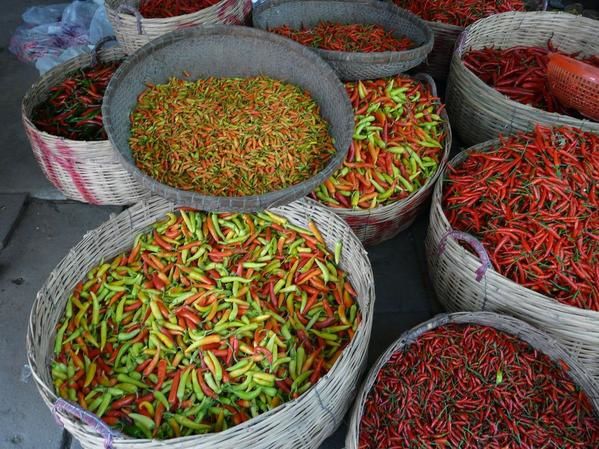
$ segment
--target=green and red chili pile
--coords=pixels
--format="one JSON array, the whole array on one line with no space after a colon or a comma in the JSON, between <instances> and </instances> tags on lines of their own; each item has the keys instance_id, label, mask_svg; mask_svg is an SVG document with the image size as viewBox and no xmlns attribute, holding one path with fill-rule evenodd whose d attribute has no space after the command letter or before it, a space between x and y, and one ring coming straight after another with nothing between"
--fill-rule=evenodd
<instances>
[{"instance_id":1,"label":"green and red chili pile","mask_svg":"<svg viewBox=\"0 0 599 449\"><path fill-rule=\"evenodd\" d=\"M93 141L106 140L107 136L103 126L101 110L104 92L112 76L121 62L101 63L95 66L77 70L69 73L64 81L50 89L49 97L32 110L32 122L40 130L53 135L74 140Z\"/></svg>"},{"instance_id":2,"label":"green and red chili pile","mask_svg":"<svg viewBox=\"0 0 599 449\"><path fill-rule=\"evenodd\" d=\"M364 405L359 431L359 449L448 448L476 449L595 448L599 439L599 421L586 394L566 374L569 369L564 362L557 364L522 340L488 326L449 324L424 333L405 349L395 353L379 372Z\"/></svg>"},{"instance_id":3,"label":"green and red chili pile","mask_svg":"<svg viewBox=\"0 0 599 449\"><path fill-rule=\"evenodd\" d=\"M405 198L422 188L437 170L443 154L444 128L440 113L442 109L439 99L431 94L429 88L422 82L405 77L398 76L392 78L344 83L355 112L355 129L352 144L342 167L311 195L328 206L339 208L368 209L390 204Z\"/></svg>"},{"instance_id":4,"label":"green and red chili pile","mask_svg":"<svg viewBox=\"0 0 599 449\"><path fill-rule=\"evenodd\" d=\"M470 233L482 241L496 271L521 285L553 298L565 304L585 309L599 311L599 173L599 135L567 127L550 129L537 126L534 132L502 138L500 143L488 151L471 151L464 161L455 166L449 166L443 196L443 209L452 228Z\"/></svg>"},{"instance_id":5,"label":"green and red chili pile","mask_svg":"<svg viewBox=\"0 0 599 449\"><path fill-rule=\"evenodd\" d=\"M312 28L303 28L295 30L286 25L274 28L270 31L289 38L306 46L335 51L354 52L369 52L402 51L414 48L415 44L412 40L405 36L397 38L390 32L378 25L364 24L339 24L322 21Z\"/></svg>"},{"instance_id":6,"label":"green and red chili pile","mask_svg":"<svg viewBox=\"0 0 599 449\"><path fill-rule=\"evenodd\" d=\"M521 46L504 49L486 48L479 50L471 50L463 55L463 64L485 83L515 101L551 112L555 112L575 116L580 116L577 112L561 105L550 89L547 76L547 67L550 53L557 52L574 58L579 54L567 54L556 50L549 41L547 48L537 47L525 47ZM599 56L593 56L582 59L586 63L599 67Z\"/></svg>"},{"instance_id":7,"label":"green and red chili pile","mask_svg":"<svg viewBox=\"0 0 599 449\"><path fill-rule=\"evenodd\" d=\"M318 106L311 96L296 86L265 76L244 78L210 78L189 81L173 78L166 84L152 85L139 96L138 103L131 115L131 133L129 142L136 165L144 172L160 182L184 190L193 190L203 194L221 196L241 196L261 194L293 186L313 176L324 168L335 151L327 123L320 115Z\"/></svg>"},{"instance_id":8,"label":"green and red chili pile","mask_svg":"<svg viewBox=\"0 0 599 449\"><path fill-rule=\"evenodd\" d=\"M286 219L268 212L253 214L219 214L182 210L153 225L153 230L139 235L132 250L91 269L86 278L77 285L67 303L63 318L58 325L51 371L55 388L59 395L98 415L108 424L134 437L162 439L224 430L274 408L304 393L330 369L356 332L361 318L355 292L344 272L338 268L342 249L339 243L331 254L317 228L311 221L307 229L295 226Z\"/></svg>"},{"instance_id":9,"label":"green and red chili pile","mask_svg":"<svg viewBox=\"0 0 599 449\"><path fill-rule=\"evenodd\" d=\"M499 13L514 11L526 11L524 0L394 0L395 4L410 11L428 21L444 23L458 26L465 27L480 19Z\"/></svg>"},{"instance_id":10,"label":"green and red chili pile","mask_svg":"<svg viewBox=\"0 0 599 449\"><path fill-rule=\"evenodd\" d=\"M221 0L142 0L139 7L140 14L145 18L166 18L189 14L196 12L214 5Z\"/></svg>"}]
</instances>

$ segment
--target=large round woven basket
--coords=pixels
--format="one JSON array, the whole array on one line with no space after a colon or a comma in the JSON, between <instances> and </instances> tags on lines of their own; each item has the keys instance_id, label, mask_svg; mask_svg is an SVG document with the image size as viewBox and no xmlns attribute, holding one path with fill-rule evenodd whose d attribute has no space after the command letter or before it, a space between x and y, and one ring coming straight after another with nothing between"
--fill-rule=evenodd
<instances>
[{"instance_id":1,"label":"large round woven basket","mask_svg":"<svg viewBox=\"0 0 599 449\"><path fill-rule=\"evenodd\" d=\"M112 79L107 89L103 106L103 115L108 136L120 156L124 166L138 182L164 198L204 210L227 211L254 211L289 203L306 195L328 178L344 159L350 145L353 133L353 111L345 89L333 71L323 60L303 46L280 36L251 28L214 25L174 32L156 39L130 57L119 69ZM174 76L182 77L185 71L191 80L209 76L224 77L242 77L262 75L292 83L310 93L315 102L319 105L321 114L329 122L329 131L334 140L336 152L325 167L313 177L287 188L259 195L236 197L222 197L202 195L196 192L179 190L158 182L140 171L134 163L129 145L130 120L129 116L137 101L138 95L147 88L146 82L164 83Z\"/></svg>"},{"instance_id":2,"label":"large round woven basket","mask_svg":"<svg viewBox=\"0 0 599 449\"><path fill-rule=\"evenodd\" d=\"M154 39L169 32L185 28L209 24L225 24L234 25L243 24L251 11L252 5L251 0L221 0L217 3L209 7L193 13L169 18L157 18L147 19L142 17L138 10L141 0L106 0L106 9L108 18L122 47L127 54L131 54L144 45Z\"/></svg>"},{"instance_id":3,"label":"large round woven basket","mask_svg":"<svg viewBox=\"0 0 599 449\"><path fill-rule=\"evenodd\" d=\"M361 387L352 410L350 423L346 439L346 449L358 449L360 424L364 409L364 404L381 368L388 362L392 355L399 351L409 351L409 346L423 334L436 328L450 324L477 324L491 327L517 337L529 344L534 348L556 362L565 362L570 368L568 373L572 380L584 391L591 401L596 413L599 414L599 391L597 386L583 368L576 363L556 342L541 330L535 328L520 320L507 316L486 312L442 314L434 317L430 320L415 327L401 335L374 364Z\"/></svg>"},{"instance_id":4,"label":"large round woven basket","mask_svg":"<svg viewBox=\"0 0 599 449\"><path fill-rule=\"evenodd\" d=\"M373 317L374 295L374 284L371 266L363 247L351 230L343 221L311 200L303 199L294 203L277 208L273 212L286 217L295 225L306 226L311 219L317 226L331 249L338 241L342 242L343 248L340 266L348 273L349 279L358 294L357 300L362 314L362 320L353 338L331 370L310 389L299 397L251 420L222 432L162 441L118 437L113 442L113 449L133 449L174 448L180 449L301 448L315 448L337 428L353 399L365 364ZM69 294L90 268L102 260L106 260L131 247L137 234L146 230L156 221L175 208L175 204L154 196L134 206L87 234L57 266L39 292L32 308L27 338L28 358L36 384L46 404L51 408L58 399L53 389L49 366L52 358L55 327L63 313ZM103 439L91 425L83 423L62 410L56 410L58 418L79 441L84 448L101 448Z\"/></svg>"},{"instance_id":5,"label":"large round woven basket","mask_svg":"<svg viewBox=\"0 0 599 449\"><path fill-rule=\"evenodd\" d=\"M392 238L413 224L418 215L423 211L432 192L434 186L448 159L452 143L451 129L447 114L444 109L440 115L444 123L444 132L445 136L443 152L437 171L426 183L423 187L404 199L388 205L372 209L358 210L339 208L328 208L347 222L365 246L369 246L378 244ZM412 77L429 84L433 95L437 95L435 82L430 76L423 74L418 74Z\"/></svg>"},{"instance_id":6,"label":"large round woven basket","mask_svg":"<svg viewBox=\"0 0 599 449\"><path fill-rule=\"evenodd\" d=\"M283 25L287 25L294 29L314 26L321 21L349 24L355 23L366 24L378 24L398 37L406 36L416 43L417 47L406 51L365 53L333 51L311 48L331 65L340 77L345 80L372 79L389 76L407 71L421 63L432 49L433 43L433 34L429 27L418 17L389 3L376 0L271 0L258 5L253 12L253 21L254 27L267 30Z\"/></svg>"},{"instance_id":7,"label":"large round woven basket","mask_svg":"<svg viewBox=\"0 0 599 449\"><path fill-rule=\"evenodd\" d=\"M537 123L548 125L568 125L592 131L599 131L599 123L575 118L557 113L551 113L511 100L483 82L463 64L462 57L468 50L488 47L509 48L516 46L533 46L546 47L549 40L560 50L569 53L579 52L583 56L599 54L599 40L597 30L597 21L591 19L564 13L542 12L530 12L528 13L508 13L496 15L479 21L467 28L461 36L452 58L451 67L447 88L446 102L453 129L461 140L470 145L496 138L500 134L509 134L518 131L532 130Z\"/></svg>"},{"instance_id":8,"label":"large round woven basket","mask_svg":"<svg viewBox=\"0 0 599 449\"><path fill-rule=\"evenodd\" d=\"M558 340L598 383L599 381L599 312L570 306L527 288L523 287L492 269L487 270L481 278L481 261L448 234L452 229L442 208L443 181L438 181L434 191L432 201L429 227L426 240L426 249L429 271L438 299L448 311L493 311L511 315L521 319L543 330ZM455 166L464 160L469 152L490 150L499 144L499 140L493 140L470 148L466 151L459 154L449 162L448 166Z\"/></svg>"},{"instance_id":9,"label":"large round woven basket","mask_svg":"<svg viewBox=\"0 0 599 449\"><path fill-rule=\"evenodd\" d=\"M147 192L122 166L109 141L85 141L73 140L55 136L39 130L31 121L32 109L47 98L51 88L62 82L72 71L90 66L92 62L92 55L84 54L67 61L43 75L40 80L32 86L23 99L21 111L24 127L35 157L48 180L68 198L93 204L116 205L124 205L131 204L141 199ZM98 55L100 60L108 62L122 60L126 56L119 47L99 51Z\"/></svg>"}]
</instances>

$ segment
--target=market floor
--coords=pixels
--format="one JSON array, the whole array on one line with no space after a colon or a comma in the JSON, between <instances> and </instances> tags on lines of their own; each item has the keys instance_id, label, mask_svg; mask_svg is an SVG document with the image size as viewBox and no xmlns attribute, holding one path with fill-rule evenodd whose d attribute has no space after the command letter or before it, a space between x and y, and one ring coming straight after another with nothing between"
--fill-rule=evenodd
<instances>
[{"instance_id":1,"label":"market floor","mask_svg":"<svg viewBox=\"0 0 599 449\"><path fill-rule=\"evenodd\" d=\"M16 60L7 50L9 36L19 23L19 16L25 8L33 4L57 2L44 0L17 2L2 1L0 59L0 122L2 126L2 147L0 157L0 449L66 449L69 445L41 398L25 366L26 356L25 340L31 306L38 290L57 263L84 234L122 209L114 207L98 207L67 201L48 182L35 162L23 131L20 114L20 103L23 95L38 76L35 69ZM369 249L376 282L375 317L369 353L369 363L373 362L380 353L405 330L431 317L436 310L426 270L423 244L428 219L426 213L408 230L389 242ZM323 449L340 449L344 446L345 428L343 424L336 433L322 445Z\"/></svg>"}]
</instances>

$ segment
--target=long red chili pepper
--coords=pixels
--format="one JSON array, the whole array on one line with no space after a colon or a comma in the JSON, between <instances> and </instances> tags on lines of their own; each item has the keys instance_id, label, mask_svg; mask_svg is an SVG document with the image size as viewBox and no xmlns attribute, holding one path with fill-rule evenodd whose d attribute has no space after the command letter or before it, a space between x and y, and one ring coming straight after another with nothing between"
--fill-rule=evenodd
<instances>
[{"instance_id":1,"label":"long red chili pepper","mask_svg":"<svg viewBox=\"0 0 599 449\"><path fill-rule=\"evenodd\" d=\"M401 51L412 48L416 45L412 40L405 36L397 39L392 33L377 25L355 24L339 24L321 21L313 28L302 28L296 31L286 25L271 29L270 31L284 36L307 46L336 51L355 52L368 52Z\"/></svg>"},{"instance_id":2,"label":"long red chili pepper","mask_svg":"<svg viewBox=\"0 0 599 449\"><path fill-rule=\"evenodd\" d=\"M469 153L467 159L456 166L450 166L443 197L443 209L452 227L475 235L487 249L495 270L523 286L554 298L562 303L581 308L599 311L599 186L599 135L570 128L549 129L538 126L533 132L504 138L492 151L477 151Z\"/></svg>"},{"instance_id":3,"label":"long red chili pepper","mask_svg":"<svg viewBox=\"0 0 599 449\"><path fill-rule=\"evenodd\" d=\"M401 7L409 10L427 21L440 22L465 27L478 20L485 17L504 12L525 10L525 4L523 0L411 0L393 0L397 5Z\"/></svg>"},{"instance_id":4,"label":"long red chili pepper","mask_svg":"<svg viewBox=\"0 0 599 449\"><path fill-rule=\"evenodd\" d=\"M379 372L365 402L359 432L359 449L403 448L526 449L541 448L593 448L599 440L599 418L595 416L589 398L569 378L565 364L557 364L522 340L488 326L449 324L424 333L406 349L395 353Z\"/></svg>"},{"instance_id":5,"label":"long red chili pepper","mask_svg":"<svg viewBox=\"0 0 599 449\"><path fill-rule=\"evenodd\" d=\"M79 69L69 74L63 82L51 88L49 98L35 107L32 112L32 122L39 129L53 135L70 139L91 141L106 140L107 136L103 127L101 108L104 92L112 76L121 62L114 62L83 69Z\"/></svg>"},{"instance_id":6,"label":"long red chili pepper","mask_svg":"<svg viewBox=\"0 0 599 449\"><path fill-rule=\"evenodd\" d=\"M219 2L221 0L147 0L143 0L140 5L139 10L141 14L144 18L164 18L173 17L193 13L209 7Z\"/></svg>"},{"instance_id":7,"label":"long red chili pepper","mask_svg":"<svg viewBox=\"0 0 599 449\"><path fill-rule=\"evenodd\" d=\"M463 64L484 82L501 93L516 101L552 112L556 112L576 116L580 115L575 111L570 110L561 105L550 90L547 78L547 67L549 53L559 51L548 41L548 48L519 46L506 49L486 48L479 50L472 50L463 55ZM597 55L582 59L583 61L599 67ZM575 58L578 54L569 54L558 52Z\"/></svg>"}]
</instances>

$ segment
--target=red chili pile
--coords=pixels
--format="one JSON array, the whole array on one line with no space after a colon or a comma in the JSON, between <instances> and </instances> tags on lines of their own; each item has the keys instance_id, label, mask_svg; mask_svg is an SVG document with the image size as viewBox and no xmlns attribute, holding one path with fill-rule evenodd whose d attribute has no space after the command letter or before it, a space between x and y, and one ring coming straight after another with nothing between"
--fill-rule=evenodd
<instances>
[{"instance_id":1,"label":"red chili pile","mask_svg":"<svg viewBox=\"0 0 599 449\"><path fill-rule=\"evenodd\" d=\"M397 5L401 7L409 10L425 20L450 24L465 27L478 20L495 14L512 11L525 11L525 3L521 0L414 0L393 0Z\"/></svg>"},{"instance_id":2,"label":"red chili pile","mask_svg":"<svg viewBox=\"0 0 599 449\"><path fill-rule=\"evenodd\" d=\"M221 0L177 0L173 1L161 0L143 0L140 5L139 10L141 14L144 18L168 18L193 13L212 6Z\"/></svg>"},{"instance_id":3,"label":"red chili pile","mask_svg":"<svg viewBox=\"0 0 599 449\"><path fill-rule=\"evenodd\" d=\"M392 33L377 25L357 24L339 24L322 21L313 28L294 30L286 25L269 30L307 46L334 51L359 52L404 51L415 47L415 43L407 37L395 38Z\"/></svg>"},{"instance_id":4,"label":"red chili pile","mask_svg":"<svg viewBox=\"0 0 599 449\"><path fill-rule=\"evenodd\" d=\"M557 51L549 41L547 48L518 46L506 49L486 48L479 50L471 50L463 56L464 65L485 83L515 101L548 111L569 115L578 116L577 112L562 106L551 92L547 77L547 67L549 54ZM592 56L581 60L589 64L599 67L599 56ZM578 54L569 54L558 52L575 58Z\"/></svg>"},{"instance_id":5,"label":"red chili pile","mask_svg":"<svg viewBox=\"0 0 599 449\"><path fill-rule=\"evenodd\" d=\"M518 338L486 326L474 325L449 324L424 333L405 350L396 352L379 372L365 403L360 426L359 449L440 448L532 449L537 448L595 448L599 439L599 419L595 416L588 396L574 384L567 374L568 368L564 363L557 364Z\"/></svg>"},{"instance_id":6,"label":"red chili pile","mask_svg":"<svg viewBox=\"0 0 599 449\"><path fill-rule=\"evenodd\" d=\"M538 126L534 132L503 138L500 144L489 151L472 151L458 166L449 166L443 198L443 209L452 227L472 234L481 240L489 255L495 270L521 285L551 297L565 304L585 309L599 311L599 186L599 135L570 128L549 129Z\"/></svg>"},{"instance_id":7,"label":"red chili pile","mask_svg":"<svg viewBox=\"0 0 599 449\"><path fill-rule=\"evenodd\" d=\"M444 129L440 114L442 107L437 97L433 96L428 87L419 81L397 75L392 78L344 83L355 112L355 127L352 144L342 166L311 195L328 206L339 208L368 209L390 204L405 198L422 188L437 171L443 152Z\"/></svg>"},{"instance_id":8,"label":"red chili pile","mask_svg":"<svg viewBox=\"0 0 599 449\"><path fill-rule=\"evenodd\" d=\"M67 76L65 80L58 85L51 88L49 96L45 101L35 107L32 112L32 122L40 130L56 136L77 140L91 141L106 140L107 136L103 127L101 108L103 100L104 92L112 76L121 62L112 62L74 71Z\"/></svg>"}]
</instances>

